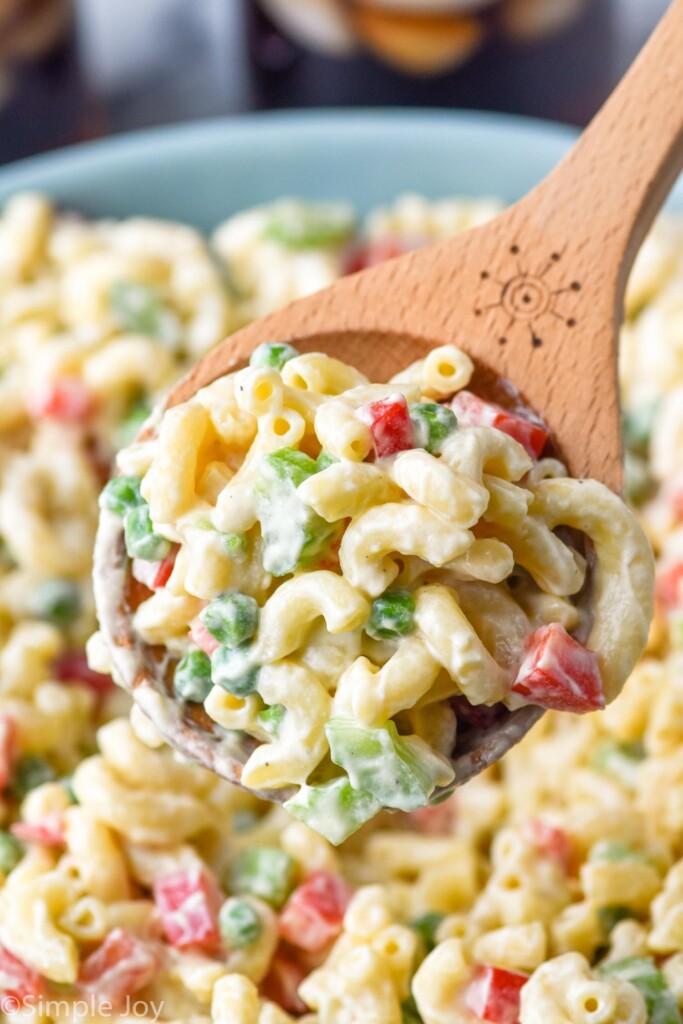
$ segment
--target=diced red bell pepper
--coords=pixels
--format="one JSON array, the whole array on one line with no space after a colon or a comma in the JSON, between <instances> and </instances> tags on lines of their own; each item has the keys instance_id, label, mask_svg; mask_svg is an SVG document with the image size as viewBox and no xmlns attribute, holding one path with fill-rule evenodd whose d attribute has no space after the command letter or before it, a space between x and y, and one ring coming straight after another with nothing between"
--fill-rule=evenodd
<instances>
[{"instance_id":1,"label":"diced red bell pepper","mask_svg":"<svg viewBox=\"0 0 683 1024\"><path fill-rule=\"evenodd\" d=\"M15 720L9 715L3 712L0 716L0 791L5 789L12 780L14 769L18 756L17 730Z\"/></svg>"},{"instance_id":2,"label":"diced red bell pepper","mask_svg":"<svg viewBox=\"0 0 683 1024\"><path fill-rule=\"evenodd\" d=\"M171 577L180 545L175 545L167 557L160 561L152 562L137 558L133 559L131 571L134 578L145 585L148 589L154 591L163 588Z\"/></svg>"},{"instance_id":3,"label":"diced red bell pepper","mask_svg":"<svg viewBox=\"0 0 683 1024\"><path fill-rule=\"evenodd\" d=\"M605 700L597 655L583 647L579 642L572 638L559 623L551 623L538 629L528 637L525 643L523 659L511 690L526 697L533 703L548 709L578 713L583 713L605 708Z\"/></svg>"},{"instance_id":4,"label":"diced red bell pepper","mask_svg":"<svg viewBox=\"0 0 683 1024\"><path fill-rule=\"evenodd\" d=\"M398 393L360 407L357 411L359 417L370 427L377 457L386 457L414 447L414 431L405 397Z\"/></svg>"},{"instance_id":5,"label":"diced red bell pepper","mask_svg":"<svg viewBox=\"0 0 683 1024\"><path fill-rule=\"evenodd\" d=\"M461 426L492 426L507 434L520 443L533 458L539 458L549 437L547 431L537 424L519 415L509 412L496 404L487 402L467 390L457 392L450 405Z\"/></svg>"},{"instance_id":6,"label":"diced red bell pepper","mask_svg":"<svg viewBox=\"0 0 683 1024\"><path fill-rule=\"evenodd\" d=\"M11 953L4 947L0 946L0 1013L9 1015L17 1012L22 1006L34 1004L40 997L45 995L47 990L45 980L39 973Z\"/></svg>"},{"instance_id":7,"label":"diced red bell pepper","mask_svg":"<svg viewBox=\"0 0 683 1024\"><path fill-rule=\"evenodd\" d=\"M474 975L466 991L465 1002L468 1009L481 1020L501 1024L518 1024L519 1020L521 990L528 980L528 975L488 966L480 966L475 969Z\"/></svg>"},{"instance_id":8,"label":"diced red bell pepper","mask_svg":"<svg viewBox=\"0 0 683 1024\"><path fill-rule=\"evenodd\" d=\"M103 696L113 688L114 683L110 675L96 672L89 668L85 651L81 650L70 650L58 656L53 663L52 672L55 678L59 681L67 683L80 683L91 689L98 696Z\"/></svg>"},{"instance_id":9,"label":"diced red bell pepper","mask_svg":"<svg viewBox=\"0 0 683 1024\"><path fill-rule=\"evenodd\" d=\"M407 816L415 830L423 834L434 835L452 835L455 818L456 803L454 795L435 806L426 806L410 812Z\"/></svg>"},{"instance_id":10,"label":"diced red bell pepper","mask_svg":"<svg viewBox=\"0 0 683 1024\"><path fill-rule=\"evenodd\" d=\"M200 619L195 619L191 625L190 634L190 640L210 657L221 645L202 623Z\"/></svg>"},{"instance_id":11,"label":"diced red bell pepper","mask_svg":"<svg viewBox=\"0 0 683 1024\"><path fill-rule=\"evenodd\" d=\"M173 872L155 881L153 891L155 903L160 913L165 934L169 943L176 947L198 946L210 950L218 947L221 938L218 923L218 912L223 900L218 884L206 869L201 866L194 866L188 869Z\"/></svg>"},{"instance_id":12,"label":"diced red bell pepper","mask_svg":"<svg viewBox=\"0 0 683 1024\"><path fill-rule=\"evenodd\" d=\"M64 822L62 813L56 812L47 815L38 822L17 821L10 826L10 832L24 843L33 843L61 850L65 845Z\"/></svg>"},{"instance_id":13,"label":"diced red bell pepper","mask_svg":"<svg viewBox=\"0 0 683 1024\"><path fill-rule=\"evenodd\" d=\"M274 957L267 975L261 984L261 994L290 1014L299 1015L307 1012L308 1008L298 994L298 989L308 972L292 955L283 949L279 949Z\"/></svg>"},{"instance_id":14,"label":"diced red bell pepper","mask_svg":"<svg viewBox=\"0 0 683 1024\"><path fill-rule=\"evenodd\" d=\"M375 266L385 261L400 256L417 246L408 245L398 238L387 238L367 242L350 250L345 258L342 269L342 274L352 274L367 268Z\"/></svg>"},{"instance_id":15,"label":"diced red bell pepper","mask_svg":"<svg viewBox=\"0 0 683 1024\"><path fill-rule=\"evenodd\" d=\"M659 600L667 610L672 610L680 606L683 602L683 561L672 565L658 572L657 576L656 593Z\"/></svg>"},{"instance_id":16,"label":"diced red bell pepper","mask_svg":"<svg viewBox=\"0 0 683 1024\"><path fill-rule=\"evenodd\" d=\"M102 944L82 962L77 985L81 991L95 995L100 1002L108 1001L115 1005L120 1003L129 995L143 988L153 980L159 968L159 960L152 946L121 927L117 927L108 934Z\"/></svg>"},{"instance_id":17,"label":"diced red bell pepper","mask_svg":"<svg viewBox=\"0 0 683 1024\"><path fill-rule=\"evenodd\" d=\"M83 423L93 415L96 409L94 397L80 378L73 376L64 376L46 384L29 401L29 413L33 419L50 419L62 422Z\"/></svg>"},{"instance_id":18,"label":"diced red bell pepper","mask_svg":"<svg viewBox=\"0 0 683 1024\"><path fill-rule=\"evenodd\" d=\"M523 827L524 837L542 854L557 862L566 874L572 874L575 868L576 852L570 836L564 830L534 817L526 821Z\"/></svg>"},{"instance_id":19,"label":"diced red bell pepper","mask_svg":"<svg viewBox=\"0 0 683 1024\"><path fill-rule=\"evenodd\" d=\"M326 948L340 933L345 912L352 895L352 888L339 876L321 870L311 874L306 881L292 893L280 916L280 935L292 945L309 952L318 952Z\"/></svg>"}]
</instances>

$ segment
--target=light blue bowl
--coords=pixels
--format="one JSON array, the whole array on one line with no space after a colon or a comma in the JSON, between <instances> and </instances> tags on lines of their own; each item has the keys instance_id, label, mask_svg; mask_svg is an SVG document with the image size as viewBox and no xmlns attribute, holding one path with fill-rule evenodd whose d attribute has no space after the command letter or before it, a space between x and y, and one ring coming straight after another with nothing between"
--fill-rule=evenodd
<instances>
[{"instance_id":1,"label":"light blue bowl","mask_svg":"<svg viewBox=\"0 0 683 1024\"><path fill-rule=\"evenodd\" d=\"M509 202L520 197L549 172L568 150L576 136L573 130L554 124L500 115L461 112L396 110L388 111L263 114L146 131L86 144L0 168L0 203L18 189L37 189L49 193L60 204L88 215L121 217L139 214L185 221L207 232L228 215L255 204L289 194L316 199L347 199L362 212L409 190L434 198L450 195L497 196ZM672 197L673 204L683 209L683 186Z\"/></svg>"},{"instance_id":2,"label":"light blue bowl","mask_svg":"<svg viewBox=\"0 0 683 1024\"><path fill-rule=\"evenodd\" d=\"M344 112L263 114L146 131L79 146L0 168L0 202L19 189L35 189L47 192L61 204L90 216L126 216L140 214L186 221L207 232L230 213L286 194L315 199L348 199L362 211L410 190L434 197L458 194L470 196L493 195L511 202L525 193L559 161L571 144L575 134L566 127L497 115L399 110L391 112Z\"/></svg>"}]
</instances>

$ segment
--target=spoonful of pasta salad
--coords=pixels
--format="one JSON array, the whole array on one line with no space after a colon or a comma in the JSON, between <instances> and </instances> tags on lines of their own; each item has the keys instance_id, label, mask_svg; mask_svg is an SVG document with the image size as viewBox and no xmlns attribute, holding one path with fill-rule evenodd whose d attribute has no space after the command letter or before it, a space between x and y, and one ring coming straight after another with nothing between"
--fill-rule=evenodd
<instances>
[{"instance_id":1,"label":"spoonful of pasta salad","mask_svg":"<svg viewBox=\"0 0 683 1024\"><path fill-rule=\"evenodd\" d=\"M277 802L336 844L383 808L411 811L435 801L503 755L549 709L580 713L602 708L617 695L645 644L652 611L653 560L645 535L619 497L621 461L615 355L625 281L639 244L683 160L683 0L676 0L643 54L568 158L532 194L483 228L362 272L236 333L185 377L118 460L119 475L104 488L95 562L95 590L102 636L114 674L166 740L184 755Z\"/></svg>"},{"instance_id":2,"label":"spoonful of pasta salad","mask_svg":"<svg viewBox=\"0 0 683 1024\"><path fill-rule=\"evenodd\" d=\"M468 390L475 375L472 359L453 344L438 346L384 383L373 383L357 368L326 352L300 353L288 343L260 343L242 369L229 370L184 400L159 411L137 442L119 454L120 472L102 491L95 587L101 626L114 673L167 740L179 751L285 807L336 844L383 808L417 810L499 758L549 708L580 713L601 708L618 693L645 644L652 608L653 563L648 543L632 513L603 482L569 477L542 422L522 407L504 409Z\"/></svg>"}]
</instances>

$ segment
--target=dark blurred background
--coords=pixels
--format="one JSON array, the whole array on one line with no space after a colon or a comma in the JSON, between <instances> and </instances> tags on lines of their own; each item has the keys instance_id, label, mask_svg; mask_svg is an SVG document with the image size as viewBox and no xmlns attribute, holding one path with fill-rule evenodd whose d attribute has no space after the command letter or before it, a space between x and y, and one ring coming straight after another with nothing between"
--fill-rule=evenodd
<instances>
[{"instance_id":1,"label":"dark blurred background","mask_svg":"<svg viewBox=\"0 0 683 1024\"><path fill-rule=\"evenodd\" d=\"M211 116L285 107L398 105L481 108L552 118L580 125L586 123L629 64L666 7L669 0L0 0L0 163L77 141L142 127Z\"/></svg>"}]
</instances>

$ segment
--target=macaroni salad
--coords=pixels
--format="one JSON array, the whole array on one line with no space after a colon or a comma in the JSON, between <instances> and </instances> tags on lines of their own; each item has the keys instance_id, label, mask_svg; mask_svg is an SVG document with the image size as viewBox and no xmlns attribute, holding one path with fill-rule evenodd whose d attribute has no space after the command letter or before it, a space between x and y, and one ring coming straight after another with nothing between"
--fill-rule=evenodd
<instances>
[{"instance_id":1,"label":"macaroni salad","mask_svg":"<svg viewBox=\"0 0 683 1024\"><path fill-rule=\"evenodd\" d=\"M321 353L300 354L290 345L264 342L252 353L249 366L215 380L190 400L165 412L153 435L118 454L120 469L102 493L104 538L109 545L112 519L123 536L130 572L143 591L130 600L135 642L165 648L172 659L168 691L139 683L142 661L131 655L129 641L107 636L116 670L134 691L136 702L175 747L176 718L166 710L169 702L204 710L231 741L235 731L258 741L241 770L241 785L258 792L295 789L284 807L337 845L383 808L411 811L425 805L455 779L449 757L457 747L457 729L526 704L581 713L602 708L617 695L645 646L651 614L653 567L650 547L632 512L608 489L594 480L570 480L562 463L543 456L549 438L540 423L484 401L467 389L474 367L468 356L453 345L439 347L383 384L374 384L351 366ZM106 570L97 569L96 590L105 624L111 603ZM558 536L559 527L579 531L578 538ZM157 674L169 677L169 665L161 661Z\"/></svg>"},{"instance_id":2,"label":"macaroni salad","mask_svg":"<svg viewBox=\"0 0 683 1024\"><path fill-rule=\"evenodd\" d=\"M515 1024L680 1024L683 1004L683 490L683 305L683 223L662 221L644 248L632 280L621 356L630 493L659 557L656 613L647 651L620 695L604 712L577 717L550 712L518 747L439 806L379 814L338 847L287 813L177 757L106 673L88 669L82 648L95 623L89 577L99 494L115 450L131 441L155 400L199 355L245 321L346 272L479 222L496 210L494 204L404 198L355 229L346 209L282 203L233 217L208 244L187 227L140 220L90 223L58 212L39 196L12 199L0 218L0 513L0 1015L11 1024L158 1020L206 1024Z\"/></svg>"}]
</instances>

